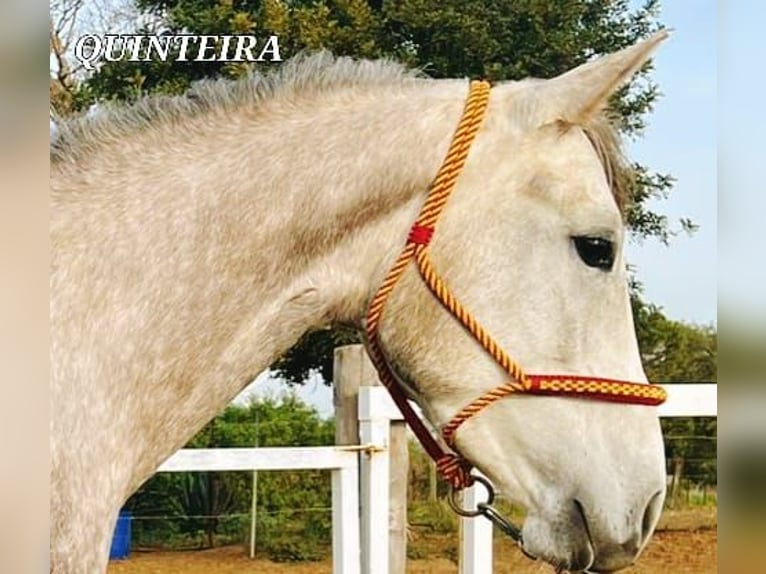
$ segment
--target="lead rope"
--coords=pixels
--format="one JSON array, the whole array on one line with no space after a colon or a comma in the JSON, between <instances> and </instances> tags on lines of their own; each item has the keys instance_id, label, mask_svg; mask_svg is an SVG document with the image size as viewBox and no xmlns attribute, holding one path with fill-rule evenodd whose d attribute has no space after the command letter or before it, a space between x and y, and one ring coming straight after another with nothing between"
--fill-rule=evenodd
<instances>
[{"instance_id":1,"label":"lead rope","mask_svg":"<svg viewBox=\"0 0 766 574\"><path fill-rule=\"evenodd\" d=\"M488 489L488 502L478 505L476 512L462 509L450 498L451 506L460 514L466 516L484 515L517 541L522 541L519 530L495 511L490 505L494 495L491 484L483 478L471 475L472 465L455 452L455 432L468 419L500 399L516 393L567 396L630 404L656 405L666 401L666 391L659 386L595 377L580 377L568 375L529 375L505 352L467 309L456 298L435 270L428 256L427 248L433 236L436 224L463 168L471 145L480 126L488 104L490 85L484 81L473 81L470 87L464 110L446 157L430 188L425 202L402 251L375 294L368 309L366 328L368 352L382 382L426 451L436 463L437 470L452 487L454 493L479 481ZM483 394L459 411L441 430L442 437L453 452L446 452L411 407L400 383L385 357L379 338L379 327L386 300L413 259L422 278L432 293L444 306L510 376L509 381Z\"/></svg>"}]
</instances>

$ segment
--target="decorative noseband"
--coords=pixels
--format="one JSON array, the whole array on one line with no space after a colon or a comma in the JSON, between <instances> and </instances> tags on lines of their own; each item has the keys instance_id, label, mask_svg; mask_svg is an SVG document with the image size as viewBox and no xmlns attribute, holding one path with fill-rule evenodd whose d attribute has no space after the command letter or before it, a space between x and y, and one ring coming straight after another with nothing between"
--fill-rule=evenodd
<instances>
[{"instance_id":1,"label":"decorative noseband","mask_svg":"<svg viewBox=\"0 0 766 574\"><path fill-rule=\"evenodd\" d=\"M472 465L460 455L446 452L415 413L383 352L379 337L379 327L385 303L409 264L413 261L429 289L444 307L476 340L511 377L506 383L483 394L459 411L442 429L442 437L455 453L455 433L464 422L498 400L516 393L575 397L627 404L658 405L666 400L666 390L655 385L601 378L566 375L528 375L495 341L476 319L457 299L434 269L428 254L428 246L434 234L436 224L463 168L471 145L481 124L489 100L490 84L484 81L475 81L471 83L466 104L446 157L433 182L421 211L409 234L407 242L370 303L367 316L366 331L369 354L382 382L426 451L435 460L438 470L456 491L471 485L477 477L471 475ZM486 505L491 512L480 511L508 531L492 514L495 510ZM519 541L521 536L508 532ZM487 488L491 488L487 481L481 480Z\"/></svg>"}]
</instances>

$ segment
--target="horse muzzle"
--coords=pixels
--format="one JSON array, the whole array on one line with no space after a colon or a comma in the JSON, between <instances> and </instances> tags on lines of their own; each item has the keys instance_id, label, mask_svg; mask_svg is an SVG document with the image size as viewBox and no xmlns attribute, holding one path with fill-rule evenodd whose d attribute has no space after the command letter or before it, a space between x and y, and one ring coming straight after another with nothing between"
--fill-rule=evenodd
<instances>
[{"instance_id":1,"label":"horse muzzle","mask_svg":"<svg viewBox=\"0 0 766 574\"><path fill-rule=\"evenodd\" d=\"M603 573L615 572L634 564L651 535L658 520L664 498L664 490L653 494L647 504L624 512L622 521L607 520L605 514L593 507L589 508L576 498L562 504L558 513L552 517L533 513L529 514L522 529L523 549L528 556L548 562L560 572L574 572Z\"/></svg>"}]
</instances>

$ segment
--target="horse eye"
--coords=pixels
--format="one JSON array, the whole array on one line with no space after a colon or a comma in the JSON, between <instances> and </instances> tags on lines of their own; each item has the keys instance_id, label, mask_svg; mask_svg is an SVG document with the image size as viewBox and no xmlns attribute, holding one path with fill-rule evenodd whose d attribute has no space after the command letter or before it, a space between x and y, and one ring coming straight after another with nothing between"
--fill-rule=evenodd
<instances>
[{"instance_id":1,"label":"horse eye","mask_svg":"<svg viewBox=\"0 0 766 574\"><path fill-rule=\"evenodd\" d=\"M606 271L611 270L614 262L614 245L612 241L600 237L580 236L575 236L573 240L578 254L581 259L586 265Z\"/></svg>"}]
</instances>

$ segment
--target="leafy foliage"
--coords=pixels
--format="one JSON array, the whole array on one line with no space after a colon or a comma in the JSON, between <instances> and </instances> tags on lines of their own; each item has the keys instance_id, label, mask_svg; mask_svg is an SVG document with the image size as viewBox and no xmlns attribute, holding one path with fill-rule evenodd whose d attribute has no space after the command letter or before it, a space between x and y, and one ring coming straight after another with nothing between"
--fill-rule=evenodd
<instances>
[{"instance_id":1,"label":"leafy foliage","mask_svg":"<svg viewBox=\"0 0 766 574\"><path fill-rule=\"evenodd\" d=\"M131 497L126 506L134 515L134 537L138 545L201 546L210 547L220 543L244 542L248 535L253 475L249 472L205 472L201 473L160 473L151 478ZM317 471L258 472L258 490L257 532L258 548L276 560L302 560L316 557L330 537L331 521L331 497L329 473ZM316 411L292 395L281 401L269 399L251 403L248 407L231 406L202 429L188 444L187 448L235 447L305 445L309 447L334 444L334 423L320 418Z\"/></svg>"},{"instance_id":2,"label":"leafy foliage","mask_svg":"<svg viewBox=\"0 0 766 574\"><path fill-rule=\"evenodd\" d=\"M643 364L649 380L660 383L717 382L717 332L713 327L690 325L668 319L659 308L643 301L636 290L632 299L634 317ZM666 457L669 462L668 474L672 474L674 465L682 464L684 477L693 484L704 485L717 484L717 419L706 417L686 418L682 417L661 420L666 446Z\"/></svg>"},{"instance_id":3,"label":"leafy foliage","mask_svg":"<svg viewBox=\"0 0 766 574\"><path fill-rule=\"evenodd\" d=\"M717 332L712 326L696 326L668 319L657 306L643 302L639 297L633 297L633 310L640 350L645 371L650 379L655 382L715 382L717 371Z\"/></svg>"},{"instance_id":4,"label":"leafy foliage","mask_svg":"<svg viewBox=\"0 0 766 574\"><path fill-rule=\"evenodd\" d=\"M309 378L313 372L321 375L323 381L328 385L333 379L333 349L339 346L361 342L360 336L356 330L343 326L336 326L335 329L310 332L303 336L298 343L280 358L272 367L274 374L283 379L289 384L301 384Z\"/></svg>"}]
</instances>

